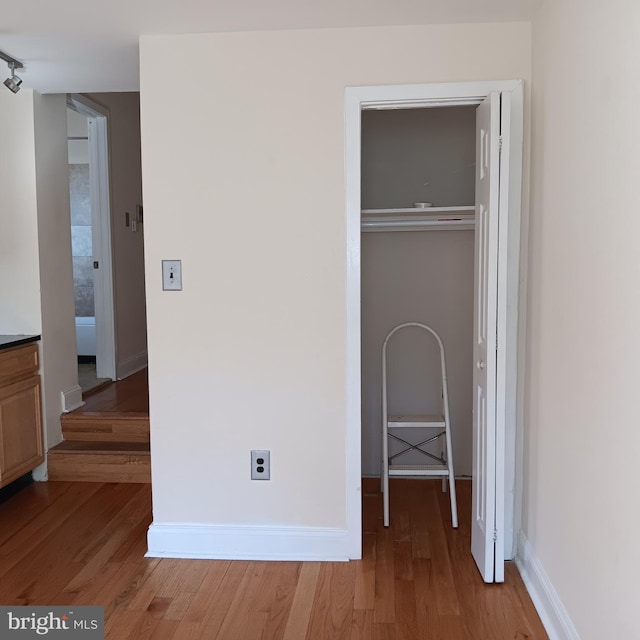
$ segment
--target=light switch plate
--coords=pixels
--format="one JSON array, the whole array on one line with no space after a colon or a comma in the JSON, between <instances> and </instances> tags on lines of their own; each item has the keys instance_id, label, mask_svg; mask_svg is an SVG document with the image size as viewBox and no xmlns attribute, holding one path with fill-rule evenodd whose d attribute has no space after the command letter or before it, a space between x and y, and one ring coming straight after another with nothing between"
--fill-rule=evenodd
<instances>
[{"instance_id":1,"label":"light switch plate","mask_svg":"<svg viewBox=\"0 0 640 640\"><path fill-rule=\"evenodd\" d=\"M169 291L173 290L178 291L182 290L181 260L162 260L162 272L163 290Z\"/></svg>"}]
</instances>

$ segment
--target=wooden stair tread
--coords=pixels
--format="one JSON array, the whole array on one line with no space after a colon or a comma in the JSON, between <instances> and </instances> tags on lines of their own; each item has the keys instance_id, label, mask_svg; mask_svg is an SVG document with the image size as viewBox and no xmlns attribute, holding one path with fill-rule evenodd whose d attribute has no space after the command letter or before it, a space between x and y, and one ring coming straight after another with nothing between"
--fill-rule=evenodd
<instances>
[{"instance_id":1,"label":"wooden stair tread","mask_svg":"<svg viewBox=\"0 0 640 640\"><path fill-rule=\"evenodd\" d=\"M61 422L81 422L89 420L94 421L117 421L119 420L149 422L149 414L142 412L110 412L88 411L83 411L78 413L74 412L61 415Z\"/></svg>"},{"instance_id":2,"label":"wooden stair tread","mask_svg":"<svg viewBox=\"0 0 640 640\"><path fill-rule=\"evenodd\" d=\"M81 414L89 412L117 413L134 411L148 415L149 410L148 397L148 388L147 371L145 369L123 379L109 384L93 393L84 396L85 405L72 413Z\"/></svg>"},{"instance_id":3,"label":"wooden stair tread","mask_svg":"<svg viewBox=\"0 0 640 640\"><path fill-rule=\"evenodd\" d=\"M117 454L144 455L150 455L150 448L148 443L140 442L94 441L64 441L49 450L49 454L63 453L68 454L90 454L94 455Z\"/></svg>"}]
</instances>

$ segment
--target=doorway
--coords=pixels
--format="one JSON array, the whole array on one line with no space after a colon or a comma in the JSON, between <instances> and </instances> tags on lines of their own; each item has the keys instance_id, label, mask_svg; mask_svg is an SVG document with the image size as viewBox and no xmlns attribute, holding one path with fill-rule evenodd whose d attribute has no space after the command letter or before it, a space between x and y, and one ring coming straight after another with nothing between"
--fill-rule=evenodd
<instances>
[{"instance_id":1,"label":"doorway","mask_svg":"<svg viewBox=\"0 0 640 640\"><path fill-rule=\"evenodd\" d=\"M347 438L348 522L352 545L359 550L361 525L359 521L362 429L361 424L361 318L360 295L362 247L360 235L362 202L361 198L362 112L371 109L426 108L488 104L492 129L484 125L482 129L491 146L482 148L494 163L490 209L481 209L480 218L488 221L487 232L486 256L489 315L485 333L491 336L490 345L497 347L492 355L490 347L477 366L481 372L493 357L494 367L488 366L483 376L473 375L484 379L488 419L482 428L477 427L478 409L474 408L474 514L480 525L473 534L481 539L482 554L477 554L478 540L474 542L474 555L485 581L502 581L504 577L504 559L513 557L514 547L513 537L516 503L516 402L517 376L521 363L518 359L518 336L519 264L523 121L522 108L523 93L521 81L348 88L346 93L347 261L347 396L348 428ZM476 446L478 437L484 438L480 447Z\"/></svg>"},{"instance_id":2,"label":"doorway","mask_svg":"<svg viewBox=\"0 0 640 640\"><path fill-rule=\"evenodd\" d=\"M111 240L111 223L107 129L108 113L98 105L81 95L68 95L67 100L72 242L73 257L77 347L80 386L84 392L116 378L115 334Z\"/></svg>"},{"instance_id":3,"label":"doorway","mask_svg":"<svg viewBox=\"0 0 640 640\"><path fill-rule=\"evenodd\" d=\"M85 272L90 271L83 280L94 283L95 311L95 345L89 353L95 353L98 376L114 380L82 397L74 390L75 404L66 402L61 424L64 441L49 451L49 477L68 480L100 479L106 482L149 481L150 475L146 321L145 302L144 244L140 144L139 92L120 92L67 96L67 105L85 119L86 134L78 136L89 148L82 161L87 164L90 186L86 186L86 166L84 170L86 208L90 208L90 214L85 213L84 224L91 217L91 231L85 230L85 245L92 245L84 251ZM108 368L108 373L102 374L101 367Z\"/></svg>"},{"instance_id":4,"label":"doorway","mask_svg":"<svg viewBox=\"0 0 640 640\"><path fill-rule=\"evenodd\" d=\"M72 252L77 362L78 370L78 383L84 395L109 380L97 377L95 292L93 258L93 230L89 146L89 124L87 116L67 107L67 129Z\"/></svg>"}]
</instances>

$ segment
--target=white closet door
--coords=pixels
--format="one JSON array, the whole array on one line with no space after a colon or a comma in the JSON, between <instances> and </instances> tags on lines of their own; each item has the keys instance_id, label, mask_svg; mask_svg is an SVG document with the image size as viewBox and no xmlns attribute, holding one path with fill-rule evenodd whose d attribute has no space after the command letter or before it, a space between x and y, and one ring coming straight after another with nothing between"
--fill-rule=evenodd
<instances>
[{"instance_id":1,"label":"white closet door","mask_svg":"<svg viewBox=\"0 0 640 640\"><path fill-rule=\"evenodd\" d=\"M496 529L496 509L504 509L504 505L496 503L496 462L504 463L504 453L496 452L496 373L497 267L498 251L500 98L499 92L492 92L477 109L476 122L476 205L474 319L473 477L472 504L472 553L485 582L503 581L503 557L496 557L495 546L496 537L504 534Z\"/></svg>"}]
</instances>

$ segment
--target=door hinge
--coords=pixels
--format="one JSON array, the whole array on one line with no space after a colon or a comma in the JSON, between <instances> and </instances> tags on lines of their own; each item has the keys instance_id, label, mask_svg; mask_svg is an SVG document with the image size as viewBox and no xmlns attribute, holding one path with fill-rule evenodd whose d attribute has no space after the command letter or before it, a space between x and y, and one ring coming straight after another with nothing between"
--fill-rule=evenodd
<instances>
[{"instance_id":1,"label":"door hinge","mask_svg":"<svg viewBox=\"0 0 640 640\"><path fill-rule=\"evenodd\" d=\"M502 151L503 141L502 135L500 135L499 138L499 152L501 152Z\"/></svg>"},{"instance_id":2,"label":"door hinge","mask_svg":"<svg viewBox=\"0 0 640 640\"><path fill-rule=\"evenodd\" d=\"M493 532L493 542L496 543L498 538L497 529L494 529Z\"/></svg>"}]
</instances>

